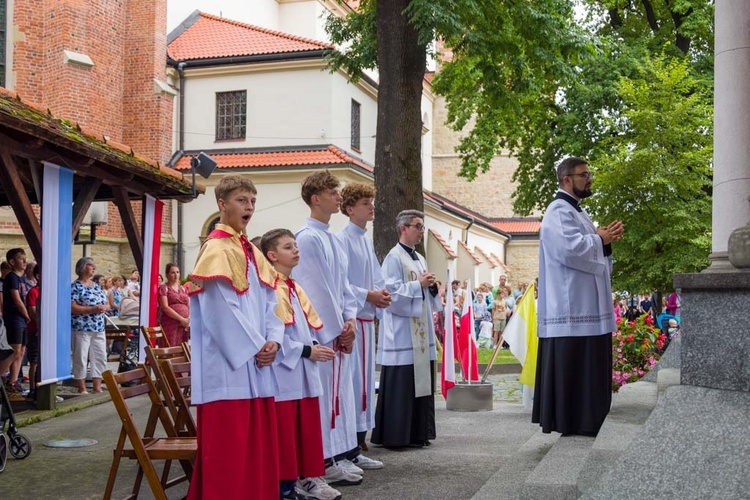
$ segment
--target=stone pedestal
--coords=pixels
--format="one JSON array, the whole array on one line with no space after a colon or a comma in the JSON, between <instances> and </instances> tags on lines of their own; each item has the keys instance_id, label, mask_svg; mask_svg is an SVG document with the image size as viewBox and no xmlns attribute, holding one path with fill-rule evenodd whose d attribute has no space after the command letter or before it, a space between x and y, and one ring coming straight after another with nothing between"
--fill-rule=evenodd
<instances>
[{"instance_id":1,"label":"stone pedestal","mask_svg":"<svg viewBox=\"0 0 750 500\"><path fill-rule=\"evenodd\" d=\"M739 271L734 272L690 274L676 275L674 280L675 288L682 288L682 309L681 384L728 390L750 391L750 322L747 318L747 313L750 309L750 273Z\"/></svg>"},{"instance_id":2,"label":"stone pedestal","mask_svg":"<svg viewBox=\"0 0 750 500\"><path fill-rule=\"evenodd\" d=\"M750 122L747 118L750 107L750 2L743 0L717 0L715 10L715 49L714 150L713 186L712 209L713 216L712 229L712 265L707 272L731 271L727 250L729 235L737 228L742 227L750 222L750 204L747 199L750 188Z\"/></svg>"},{"instance_id":3,"label":"stone pedestal","mask_svg":"<svg viewBox=\"0 0 750 500\"><path fill-rule=\"evenodd\" d=\"M460 411L491 411L493 408L493 385L490 383L457 383L453 388L448 391L446 405L447 410Z\"/></svg>"}]
</instances>

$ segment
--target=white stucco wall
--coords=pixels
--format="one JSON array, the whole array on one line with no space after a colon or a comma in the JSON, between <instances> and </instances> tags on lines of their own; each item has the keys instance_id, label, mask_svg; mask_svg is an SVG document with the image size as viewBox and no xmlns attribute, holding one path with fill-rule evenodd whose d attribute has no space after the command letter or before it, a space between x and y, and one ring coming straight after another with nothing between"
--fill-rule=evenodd
<instances>
[{"instance_id":1,"label":"white stucco wall","mask_svg":"<svg viewBox=\"0 0 750 500\"><path fill-rule=\"evenodd\" d=\"M342 74L338 73L331 76L331 93L330 100L331 126L329 142L360 157L372 165L375 163L375 139L377 124L377 101L373 96L363 91L357 86L348 82ZM361 107L360 116L360 152L354 151L351 146L351 103L352 99L360 103Z\"/></svg>"},{"instance_id":2,"label":"white stucco wall","mask_svg":"<svg viewBox=\"0 0 750 500\"><path fill-rule=\"evenodd\" d=\"M324 28L328 10L317 1L299 1L295 2L283 3L279 5L278 30L311 39L322 41L330 42L330 38Z\"/></svg>"},{"instance_id":3,"label":"white stucco wall","mask_svg":"<svg viewBox=\"0 0 750 500\"><path fill-rule=\"evenodd\" d=\"M230 19L271 29L278 29L279 23L279 6L276 0L167 0L167 34L181 23L195 10Z\"/></svg>"},{"instance_id":4,"label":"white stucco wall","mask_svg":"<svg viewBox=\"0 0 750 500\"><path fill-rule=\"evenodd\" d=\"M342 74L322 71L320 67L289 69L267 65L263 71L253 71L253 66L248 66L248 72L233 74L209 74L204 70L186 70L185 99L185 150L229 149L238 148L334 144L347 151L351 151L350 139L351 121L351 99L361 103L361 153L352 152L373 165L374 156L377 104L374 98L358 86L348 83ZM247 90L247 127L245 140L215 141L216 92Z\"/></svg>"}]
</instances>

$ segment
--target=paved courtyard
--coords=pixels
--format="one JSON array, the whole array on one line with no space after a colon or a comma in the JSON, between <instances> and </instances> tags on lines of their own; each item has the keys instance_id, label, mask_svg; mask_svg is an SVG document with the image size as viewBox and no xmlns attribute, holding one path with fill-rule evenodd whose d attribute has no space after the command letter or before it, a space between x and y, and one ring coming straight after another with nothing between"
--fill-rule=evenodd
<instances>
[{"instance_id":1,"label":"paved courtyard","mask_svg":"<svg viewBox=\"0 0 750 500\"><path fill-rule=\"evenodd\" d=\"M489 376L494 385L494 411L473 413L447 411L442 397L437 397L436 411L438 438L431 447L418 450L392 451L372 446L369 455L384 462L387 466L381 471L368 471L361 486L340 488L346 499L450 499L515 498L525 478L542 458L546 445L539 438L538 427L530 423L530 412L522 407L517 374ZM0 476L0 497L12 499L57 499L64 498L87 499L101 498L119 431L119 422L112 404L107 402L24 427L21 431L32 440L34 448L30 456L22 462L9 457L6 469ZM124 497L130 490L136 469L133 462L124 462L120 468L115 497ZM45 447L43 443L64 438L74 439L89 438L97 440L97 444L86 448L62 449ZM131 406L136 419L143 422L147 407L145 400L137 401ZM179 498L185 494L186 487L171 489L170 498ZM143 498L153 498L145 485L141 488Z\"/></svg>"}]
</instances>

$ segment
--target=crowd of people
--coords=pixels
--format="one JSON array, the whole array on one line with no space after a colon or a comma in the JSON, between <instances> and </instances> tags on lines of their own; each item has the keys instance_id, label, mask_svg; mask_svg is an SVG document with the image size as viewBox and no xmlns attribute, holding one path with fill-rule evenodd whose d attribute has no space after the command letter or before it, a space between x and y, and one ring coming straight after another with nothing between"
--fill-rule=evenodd
<instances>
[{"instance_id":1,"label":"crowd of people","mask_svg":"<svg viewBox=\"0 0 750 500\"><path fill-rule=\"evenodd\" d=\"M82 257L75 265L76 278L71 285L71 339L72 377L76 382L79 394L88 394L86 379L91 377L93 393L101 393L102 373L106 368L107 357L106 328L116 326L106 318L116 318L122 314L137 317L139 312L140 280L139 270L132 270L129 280L120 274L109 276L96 273L96 263L92 257ZM0 309L10 350L0 350L0 371L10 401L35 400L38 380L39 345L38 308L40 298L41 268L35 261L28 261L24 249L14 248L6 252L6 260L1 263L2 275L0 282ZM189 299L186 287L180 283L180 269L171 262L165 267L166 283L160 274L159 297L159 320L171 345L176 345L189 340ZM28 374L24 375L23 367L28 364ZM24 388L28 381L28 391Z\"/></svg>"}]
</instances>

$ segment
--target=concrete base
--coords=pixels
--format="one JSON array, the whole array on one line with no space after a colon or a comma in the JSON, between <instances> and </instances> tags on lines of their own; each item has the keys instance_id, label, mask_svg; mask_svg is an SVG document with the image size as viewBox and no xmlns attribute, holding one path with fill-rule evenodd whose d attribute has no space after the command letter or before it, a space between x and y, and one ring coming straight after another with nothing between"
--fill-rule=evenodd
<instances>
[{"instance_id":1,"label":"concrete base","mask_svg":"<svg viewBox=\"0 0 750 500\"><path fill-rule=\"evenodd\" d=\"M682 325L681 368L682 384L729 390L750 391L750 324L745 316L750 308L750 272L725 272L675 275L675 288L682 288Z\"/></svg>"},{"instance_id":2,"label":"concrete base","mask_svg":"<svg viewBox=\"0 0 750 500\"><path fill-rule=\"evenodd\" d=\"M642 429L634 438L617 462L603 478L589 489L583 498L594 500L611 500L674 499L689 500L720 499L724 500L745 499L750 491L750 476L747 472L747 458L750 454L747 423L750 419L750 393L738 391L727 391L681 385L668 388Z\"/></svg>"},{"instance_id":3,"label":"concrete base","mask_svg":"<svg viewBox=\"0 0 750 500\"><path fill-rule=\"evenodd\" d=\"M490 383L457 383L453 388L448 391L446 403L446 409L454 411L491 411L493 408L493 385Z\"/></svg>"}]
</instances>

